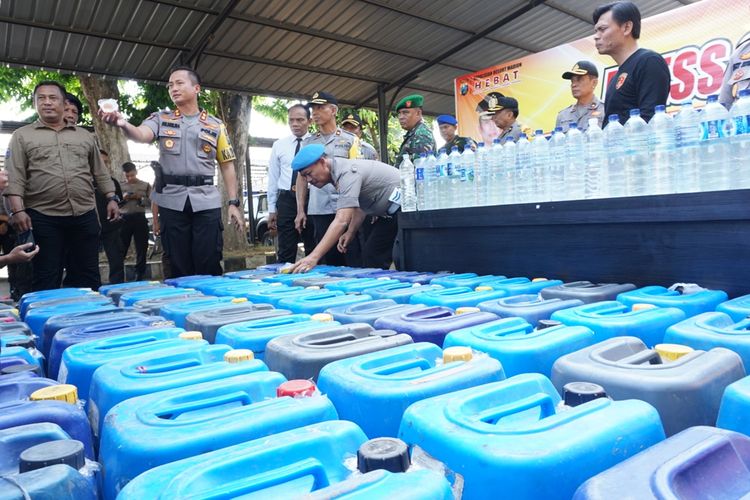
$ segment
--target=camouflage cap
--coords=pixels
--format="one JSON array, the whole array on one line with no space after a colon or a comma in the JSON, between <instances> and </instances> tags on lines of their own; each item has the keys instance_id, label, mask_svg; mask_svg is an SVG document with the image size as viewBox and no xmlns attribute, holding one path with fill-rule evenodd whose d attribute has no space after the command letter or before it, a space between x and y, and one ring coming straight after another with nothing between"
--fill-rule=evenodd
<instances>
[{"instance_id":1,"label":"camouflage cap","mask_svg":"<svg viewBox=\"0 0 750 500\"><path fill-rule=\"evenodd\" d=\"M424 101L424 97L418 94L413 94L407 96L403 98L397 103L396 107L396 111L398 111L405 108L409 109L416 108L422 108Z\"/></svg>"}]
</instances>

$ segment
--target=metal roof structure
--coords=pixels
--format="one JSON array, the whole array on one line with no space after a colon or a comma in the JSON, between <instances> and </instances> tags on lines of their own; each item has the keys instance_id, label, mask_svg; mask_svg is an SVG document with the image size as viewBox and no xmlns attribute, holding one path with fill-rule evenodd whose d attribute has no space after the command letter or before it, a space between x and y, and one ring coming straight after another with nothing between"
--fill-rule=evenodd
<instances>
[{"instance_id":1,"label":"metal roof structure","mask_svg":"<svg viewBox=\"0 0 750 500\"><path fill-rule=\"evenodd\" d=\"M454 112L453 79L501 62L538 52L594 33L590 14L602 0L321 0L6 0L0 2L0 63L164 83L172 66L185 63L197 68L207 88L304 99L321 89L333 93L344 105L377 108L382 112L398 97L416 92L425 95L425 113L434 114ZM645 18L697 0L635 0Z\"/></svg>"}]
</instances>

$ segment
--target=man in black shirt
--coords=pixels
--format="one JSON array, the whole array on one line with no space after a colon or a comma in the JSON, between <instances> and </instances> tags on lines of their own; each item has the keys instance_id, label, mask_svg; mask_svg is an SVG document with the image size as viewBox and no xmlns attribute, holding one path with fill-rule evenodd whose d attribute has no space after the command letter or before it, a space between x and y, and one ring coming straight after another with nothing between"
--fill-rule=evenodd
<instances>
[{"instance_id":1,"label":"man in black shirt","mask_svg":"<svg viewBox=\"0 0 750 500\"><path fill-rule=\"evenodd\" d=\"M643 119L647 121L653 116L655 105L666 105L670 90L670 71L662 56L656 52L638 47L637 41L640 36L641 16L637 7L632 2L616 2L598 7L593 14L595 29L594 42L599 53L610 55L620 67L609 83L605 97L605 113L607 117L613 114L617 114L621 123L626 123L631 109L639 108Z\"/></svg>"}]
</instances>

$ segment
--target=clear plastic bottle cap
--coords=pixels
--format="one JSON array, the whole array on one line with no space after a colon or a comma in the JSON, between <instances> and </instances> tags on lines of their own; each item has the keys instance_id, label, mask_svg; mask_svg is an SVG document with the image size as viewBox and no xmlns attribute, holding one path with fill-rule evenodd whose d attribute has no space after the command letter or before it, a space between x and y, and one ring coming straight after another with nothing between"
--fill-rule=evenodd
<instances>
[{"instance_id":1,"label":"clear plastic bottle cap","mask_svg":"<svg viewBox=\"0 0 750 500\"><path fill-rule=\"evenodd\" d=\"M656 351L664 361L674 361L695 350L688 346L677 344L668 344L657 344L654 348Z\"/></svg>"},{"instance_id":2,"label":"clear plastic bottle cap","mask_svg":"<svg viewBox=\"0 0 750 500\"><path fill-rule=\"evenodd\" d=\"M76 404L78 399L77 388L76 386L69 384L59 384L61 385L50 386L40 389L32 393L29 397L31 401L53 400L62 401L71 404Z\"/></svg>"},{"instance_id":3,"label":"clear plastic bottle cap","mask_svg":"<svg viewBox=\"0 0 750 500\"><path fill-rule=\"evenodd\" d=\"M543 277L536 277L538 278L534 278L530 281L534 282L537 282L548 281L548 279Z\"/></svg>"},{"instance_id":4,"label":"clear plastic bottle cap","mask_svg":"<svg viewBox=\"0 0 750 500\"><path fill-rule=\"evenodd\" d=\"M313 321L325 322L329 322L333 321L333 317L331 314L325 313L317 313L310 316Z\"/></svg>"},{"instance_id":5,"label":"clear plastic bottle cap","mask_svg":"<svg viewBox=\"0 0 750 500\"><path fill-rule=\"evenodd\" d=\"M182 332L177 336L181 339L186 340L203 340L203 336L201 332L199 331L184 331L186 332Z\"/></svg>"},{"instance_id":6,"label":"clear plastic bottle cap","mask_svg":"<svg viewBox=\"0 0 750 500\"><path fill-rule=\"evenodd\" d=\"M316 385L310 380L302 379L295 379L283 383L277 387L277 397L292 397L292 398L313 396L316 393L317 389Z\"/></svg>"},{"instance_id":7,"label":"clear plastic bottle cap","mask_svg":"<svg viewBox=\"0 0 750 500\"><path fill-rule=\"evenodd\" d=\"M107 98L105 99L99 99L98 102L99 109L105 113L117 112L120 109L116 100L111 98Z\"/></svg>"},{"instance_id":8,"label":"clear plastic bottle cap","mask_svg":"<svg viewBox=\"0 0 750 500\"><path fill-rule=\"evenodd\" d=\"M230 363L239 363L247 361L250 361L254 359L254 354L252 350L248 349L234 349L229 351L224 354L224 361Z\"/></svg>"},{"instance_id":9,"label":"clear plastic bottle cap","mask_svg":"<svg viewBox=\"0 0 750 500\"><path fill-rule=\"evenodd\" d=\"M248 302L248 299L246 298L239 297L237 298L233 298L231 301L231 303L235 304L239 303L243 303Z\"/></svg>"},{"instance_id":10,"label":"clear plastic bottle cap","mask_svg":"<svg viewBox=\"0 0 750 500\"><path fill-rule=\"evenodd\" d=\"M636 303L638 304L633 304L632 309L632 311L637 311L653 309L657 308L657 306L653 304L641 303Z\"/></svg>"},{"instance_id":11,"label":"clear plastic bottle cap","mask_svg":"<svg viewBox=\"0 0 750 500\"><path fill-rule=\"evenodd\" d=\"M460 307L456 309L456 314L459 315L472 313L476 313L482 311L477 307L472 307L467 306L463 307Z\"/></svg>"},{"instance_id":12,"label":"clear plastic bottle cap","mask_svg":"<svg viewBox=\"0 0 750 500\"><path fill-rule=\"evenodd\" d=\"M471 348L463 346L455 346L444 349L443 354L443 362L447 364L448 363L462 361L469 361L472 359L473 355Z\"/></svg>"},{"instance_id":13,"label":"clear plastic bottle cap","mask_svg":"<svg viewBox=\"0 0 750 500\"><path fill-rule=\"evenodd\" d=\"M312 290L320 290L321 288L321 287L316 285L313 285L305 287L305 289Z\"/></svg>"},{"instance_id":14,"label":"clear plastic bottle cap","mask_svg":"<svg viewBox=\"0 0 750 500\"><path fill-rule=\"evenodd\" d=\"M477 286L475 289L475 291L479 292L486 291L491 291L494 289L490 286Z\"/></svg>"}]
</instances>

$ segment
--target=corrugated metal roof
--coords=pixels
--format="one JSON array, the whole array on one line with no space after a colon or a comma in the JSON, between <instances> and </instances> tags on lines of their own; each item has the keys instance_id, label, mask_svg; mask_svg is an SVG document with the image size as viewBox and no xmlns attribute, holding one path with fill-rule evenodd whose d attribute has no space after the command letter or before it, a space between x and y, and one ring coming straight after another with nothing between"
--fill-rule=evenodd
<instances>
[{"instance_id":1,"label":"corrugated metal roof","mask_svg":"<svg viewBox=\"0 0 750 500\"><path fill-rule=\"evenodd\" d=\"M435 0L49 0L5 0L0 3L0 61L10 64L164 82L172 65L195 62L206 87L303 99L318 90L328 90L344 104L375 107L378 85L385 87L387 100L418 91L425 96L425 111L432 114L454 112L453 78L592 34L591 13L600 0L507 0L502 2ZM695 0L638 0L644 17L663 12Z\"/></svg>"}]
</instances>

